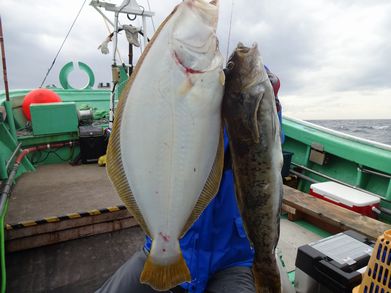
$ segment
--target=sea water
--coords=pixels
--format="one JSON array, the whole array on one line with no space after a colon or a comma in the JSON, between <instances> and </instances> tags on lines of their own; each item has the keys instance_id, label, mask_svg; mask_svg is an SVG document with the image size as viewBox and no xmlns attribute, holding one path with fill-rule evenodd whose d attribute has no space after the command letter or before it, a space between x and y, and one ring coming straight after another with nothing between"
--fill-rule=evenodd
<instances>
[{"instance_id":1,"label":"sea water","mask_svg":"<svg viewBox=\"0 0 391 293\"><path fill-rule=\"evenodd\" d=\"M328 128L344 133L373 141L379 142L384 144L391 145L391 119L384 119L380 120L309 120L309 122Z\"/></svg>"}]
</instances>

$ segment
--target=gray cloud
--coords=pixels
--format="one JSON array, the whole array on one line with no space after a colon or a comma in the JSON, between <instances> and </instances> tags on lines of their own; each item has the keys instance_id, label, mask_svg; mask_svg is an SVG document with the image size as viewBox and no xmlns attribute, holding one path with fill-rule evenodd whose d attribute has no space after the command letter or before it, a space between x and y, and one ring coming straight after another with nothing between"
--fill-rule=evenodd
<instances>
[{"instance_id":1,"label":"gray cloud","mask_svg":"<svg viewBox=\"0 0 391 293\"><path fill-rule=\"evenodd\" d=\"M330 116L340 115L360 117L372 117L391 118L391 106L390 89L391 72L388 68L391 60L391 42L389 35L391 24L391 3L387 0L376 1L366 0L327 1L323 0L308 1L304 0L242 1L234 0L230 43L228 37L231 8L231 1L221 1L221 7L218 32L222 54L226 57L227 51L232 52L239 41L250 45L254 42L258 42L265 63L278 74L282 82L280 97L288 112L299 117L318 116L317 113L325 114L325 103L330 110ZM4 28L10 88L31 88L39 86L83 0L62 1L56 0L1 0L0 5ZM96 49L108 33L101 16L91 7L86 4L46 83L51 84L58 84L58 73L62 66L69 61L81 61L90 65L95 72L97 81L110 82L111 55L103 55ZM157 1L149 0L156 15L154 19L157 26L167 16L178 1L174 0ZM368 96L382 103L379 108L384 110L366 112L366 101ZM127 58L126 44L122 35L120 46L123 58ZM340 106L351 109L351 113L339 111ZM139 0L139 4L148 7L147 1ZM149 21L149 37L154 32ZM77 76L73 78L76 82L84 79ZM121 19L123 23L128 22L125 17ZM135 25L141 25L137 19Z\"/></svg>"}]
</instances>

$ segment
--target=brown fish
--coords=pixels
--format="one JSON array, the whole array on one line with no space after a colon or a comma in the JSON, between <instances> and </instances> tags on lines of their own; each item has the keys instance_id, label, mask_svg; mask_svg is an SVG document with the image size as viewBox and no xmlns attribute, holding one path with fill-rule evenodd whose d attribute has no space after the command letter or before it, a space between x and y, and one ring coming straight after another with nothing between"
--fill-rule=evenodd
<instances>
[{"instance_id":1,"label":"brown fish","mask_svg":"<svg viewBox=\"0 0 391 293\"><path fill-rule=\"evenodd\" d=\"M276 109L274 93L263 64L256 44L249 48L240 43L230 58L227 65L225 94L223 100L223 116L228 133L235 183L237 201L244 221L247 234L254 247L255 251L253 270L257 293L262 292L281 292L281 284L280 275L275 256L275 250L279 237L279 228L282 193L282 185L281 170L283 161L280 138L280 127Z\"/></svg>"}]
</instances>

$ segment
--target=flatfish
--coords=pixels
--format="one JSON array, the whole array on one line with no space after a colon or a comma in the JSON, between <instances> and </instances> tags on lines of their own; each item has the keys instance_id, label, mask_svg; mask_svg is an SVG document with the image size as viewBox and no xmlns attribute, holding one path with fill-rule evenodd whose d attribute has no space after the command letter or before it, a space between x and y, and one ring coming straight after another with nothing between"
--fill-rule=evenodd
<instances>
[{"instance_id":1,"label":"flatfish","mask_svg":"<svg viewBox=\"0 0 391 293\"><path fill-rule=\"evenodd\" d=\"M225 94L223 100L223 117L227 128L235 182L235 190L239 207L245 226L247 234L254 247L255 251L253 270L257 293L264 292L281 292L281 284L280 275L275 256L275 250L279 237L280 212L282 196L282 185L281 170L283 161L280 138L280 126L277 114L274 93L263 64L256 44L249 48L240 43L239 44L227 63Z\"/></svg>"},{"instance_id":2,"label":"flatfish","mask_svg":"<svg viewBox=\"0 0 391 293\"><path fill-rule=\"evenodd\" d=\"M178 240L184 235L218 191L223 167L223 150L221 105L224 85L223 58L219 50L216 29L219 9L218 1L186 0L177 6L161 25L143 53L121 97L116 111L115 120L107 151L107 168L109 177L122 200L148 236L152 238L152 246L140 278L140 282L148 284L156 290L167 290L181 283L191 280L190 273L182 255Z\"/></svg>"}]
</instances>

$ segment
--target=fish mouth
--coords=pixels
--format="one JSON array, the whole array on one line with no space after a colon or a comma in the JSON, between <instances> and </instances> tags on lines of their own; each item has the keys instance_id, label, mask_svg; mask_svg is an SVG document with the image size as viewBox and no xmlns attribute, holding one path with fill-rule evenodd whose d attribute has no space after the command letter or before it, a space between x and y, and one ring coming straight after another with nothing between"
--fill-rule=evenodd
<instances>
[{"instance_id":1,"label":"fish mouth","mask_svg":"<svg viewBox=\"0 0 391 293\"><path fill-rule=\"evenodd\" d=\"M188 1L184 1L191 7L194 5L197 6L204 5L216 7L219 7L219 4L220 0L186 0Z\"/></svg>"},{"instance_id":2,"label":"fish mouth","mask_svg":"<svg viewBox=\"0 0 391 293\"><path fill-rule=\"evenodd\" d=\"M246 54L251 53L249 52L257 49L257 43L253 43L252 46L253 47L248 47L243 44L244 43L239 42L237 46L237 50L239 53Z\"/></svg>"}]
</instances>

